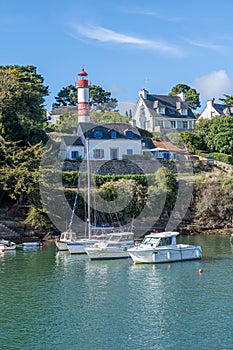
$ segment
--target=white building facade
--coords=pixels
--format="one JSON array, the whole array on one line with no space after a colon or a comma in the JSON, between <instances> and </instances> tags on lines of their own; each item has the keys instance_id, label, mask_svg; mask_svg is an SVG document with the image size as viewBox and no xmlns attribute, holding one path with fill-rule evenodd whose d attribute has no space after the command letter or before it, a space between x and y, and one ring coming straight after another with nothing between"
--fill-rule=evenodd
<instances>
[{"instance_id":1,"label":"white building facade","mask_svg":"<svg viewBox=\"0 0 233 350\"><path fill-rule=\"evenodd\" d=\"M129 124L125 123L107 123L103 124L85 123L79 123L78 130L78 135L82 141L84 147L88 139L89 143L89 160L122 160L125 155L131 156L132 155L142 155L142 139L138 129L133 127Z\"/></svg>"},{"instance_id":2,"label":"white building facade","mask_svg":"<svg viewBox=\"0 0 233 350\"><path fill-rule=\"evenodd\" d=\"M203 111L200 115L198 119L198 120L203 119L211 119L214 117L222 115L225 116L233 116L233 106L229 106L224 104L215 103L215 99L214 98L210 100L207 100L205 109Z\"/></svg>"},{"instance_id":3,"label":"white building facade","mask_svg":"<svg viewBox=\"0 0 233 350\"><path fill-rule=\"evenodd\" d=\"M147 90L144 89L140 90L138 100L135 108L133 117L132 122L133 125L146 130L150 132L163 132L171 129L180 131L187 130L192 130L196 121L196 118L190 107L189 107L185 101L185 97L183 93L177 96L161 95L149 94Z\"/></svg>"}]
</instances>

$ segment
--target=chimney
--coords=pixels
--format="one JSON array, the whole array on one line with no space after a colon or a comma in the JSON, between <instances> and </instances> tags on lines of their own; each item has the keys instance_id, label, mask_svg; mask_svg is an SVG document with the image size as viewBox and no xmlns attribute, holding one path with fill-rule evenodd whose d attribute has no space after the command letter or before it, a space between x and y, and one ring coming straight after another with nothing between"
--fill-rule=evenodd
<instances>
[{"instance_id":1,"label":"chimney","mask_svg":"<svg viewBox=\"0 0 233 350\"><path fill-rule=\"evenodd\" d=\"M147 92L147 90L143 88L143 90L142 88L139 92L139 97L142 97L143 99L147 99L148 90Z\"/></svg>"},{"instance_id":2,"label":"chimney","mask_svg":"<svg viewBox=\"0 0 233 350\"><path fill-rule=\"evenodd\" d=\"M180 97L182 102L185 102L186 96L186 94L185 93L181 91L178 95L177 93L177 96Z\"/></svg>"},{"instance_id":3,"label":"chimney","mask_svg":"<svg viewBox=\"0 0 233 350\"><path fill-rule=\"evenodd\" d=\"M208 109L212 109L214 101L215 101L215 98L209 100L207 100L206 105Z\"/></svg>"},{"instance_id":4,"label":"chimney","mask_svg":"<svg viewBox=\"0 0 233 350\"><path fill-rule=\"evenodd\" d=\"M214 97L213 99L207 100L206 105L206 117L209 119L211 119L215 114L213 106L213 104L215 100Z\"/></svg>"}]
</instances>

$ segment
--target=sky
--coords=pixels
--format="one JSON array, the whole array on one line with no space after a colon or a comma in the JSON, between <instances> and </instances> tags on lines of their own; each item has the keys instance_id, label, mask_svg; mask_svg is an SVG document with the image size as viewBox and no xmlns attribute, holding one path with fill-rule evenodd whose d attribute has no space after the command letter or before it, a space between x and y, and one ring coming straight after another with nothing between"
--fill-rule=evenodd
<instances>
[{"instance_id":1,"label":"sky","mask_svg":"<svg viewBox=\"0 0 233 350\"><path fill-rule=\"evenodd\" d=\"M50 96L46 98L45 108L50 111L55 97L62 88L77 82L77 75L84 66L91 84L100 86L118 100L120 111L136 103L139 90L145 88L152 94L168 94L174 86L180 83L189 85L200 93L201 105L200 111L204 109L206 100L214 97L218 101L224 94L233 95L233 0L224 0L220 3L208 0L189 1L185 0L126 0L98 0L55 0L0 0L0 65L32 65L37 67L37 72L43 76L45 85L49 87Z\"/></svg>"}]
</instances>

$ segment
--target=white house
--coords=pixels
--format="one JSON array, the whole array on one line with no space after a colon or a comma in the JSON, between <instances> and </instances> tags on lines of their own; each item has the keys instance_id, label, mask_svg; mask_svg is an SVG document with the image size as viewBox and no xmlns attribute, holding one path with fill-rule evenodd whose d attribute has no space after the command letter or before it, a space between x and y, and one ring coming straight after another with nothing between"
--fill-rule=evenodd
<instances>
[{"instance_id":1,"label":"white house","mask_svg":"<svg viewBox=\"0 0 233 350\"><path fill-rule=\"evenodd\" d=\"M202 113L200 115L198 119L198 120L203 119L211 119L214 117L222 115L223 116L233 116L233 106L229 106L224 104L215 103L215 99L214 98L210 100L209 100L206 102L206 106Z\"/></svg>"},{"instance_id":2,"label":"white house","mask_svg":"<svg viewBox=\"0 0 233 350\"><path fill-rule=\"evenodd\" d=\"M133 125L151 132L157 131L160 132L172 131L170 130L173 129L181 131L186 130L192 130L196 121L196 118L190 107L186 104L184 94L182 93L177 96L161 95L149 94L146 89L139 90L139 95L137 103L135 107L132 123Z\"/></svg>"},{"instance_id":3,"label":"white house","mask_svg":"<svg viewBox=\"0 0 233 350\"><path fill-rule=\"evenodd\" d=\"M112 123L98 124L86 122L78 124L77 136L63 136L60 147L59 158L62 159L72 160L85 157L87 138L89 141L89 160L122 160L124 155L143 155L142 146L142 138L138 130L138 129L127 123Z\"/></svg>"},{"instance_id":4,"label":"white house","mask_svg":"<svg viewBox=\"0 0 233 350\"><path fill-rule=\"evenodd\" d=\"M119 160L123 159L123 156L126 155L142 154L142 138L137 128L136 128L129 124L125 123L110 123L100 124L90 123L84 122L86 123L79 123L78 128L77 134L85 145L87 139L89 140L90 160L111 160L115 159Z\"/></svg>"},{"instance_id":5,"label":"white house","mask_svg":"<svg viewBox=\"0 0 233 350\"><path fill-rule=\"evenodd\" d=\"M83 160L84 156L84 145L80 137L74 136L63 136L61 140L59 155L59 158L65 160L76 160L82 158Z\"/></svg>"}]
</instances>

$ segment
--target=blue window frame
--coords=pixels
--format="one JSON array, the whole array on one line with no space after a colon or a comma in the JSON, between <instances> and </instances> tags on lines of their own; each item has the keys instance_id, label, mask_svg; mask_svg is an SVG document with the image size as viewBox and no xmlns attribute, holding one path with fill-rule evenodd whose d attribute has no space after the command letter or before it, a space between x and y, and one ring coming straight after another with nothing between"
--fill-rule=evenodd
<instances>
[{"instance_id":1,"label":"blue window frame","mask_svg":"<svg viewBox=\"0 0 233 350\"><path fill-rule=\"evenodd\" d=\"M79 152L77 151L72 151L71 154L71 159L75 159L79 158Z\"/></svg>"},{"instance_id":2,"label":"blue window frame","mask_svg":"<svg viewBox=\"0 0 233 350\"><path fill-rule=\"evenodd\" d=\"M112 139L116 139L117 135L116 131L115 130L111 130L111 137Z\"/></svg>"},{"instance_id":3,"label":"blue window frame","mask_svg":"<svg viewBox=\"0 0 233 350\"><path fill-rule=\"evenodd\" d=\"M129 138L134 138L134 133L132 131L128 130L125 132L126 137Z\"/></svg>"},{"instance_id":4,"label":"blue window frame","mask_svg":"<svg viewBox=\"0 0 233 350\"><path fill-rule=\"evenodd\" d=\"M103 132L100 130L95 130L93 134L94 138L102 138L103 136Z\"/></svg>"}]
</instances>

